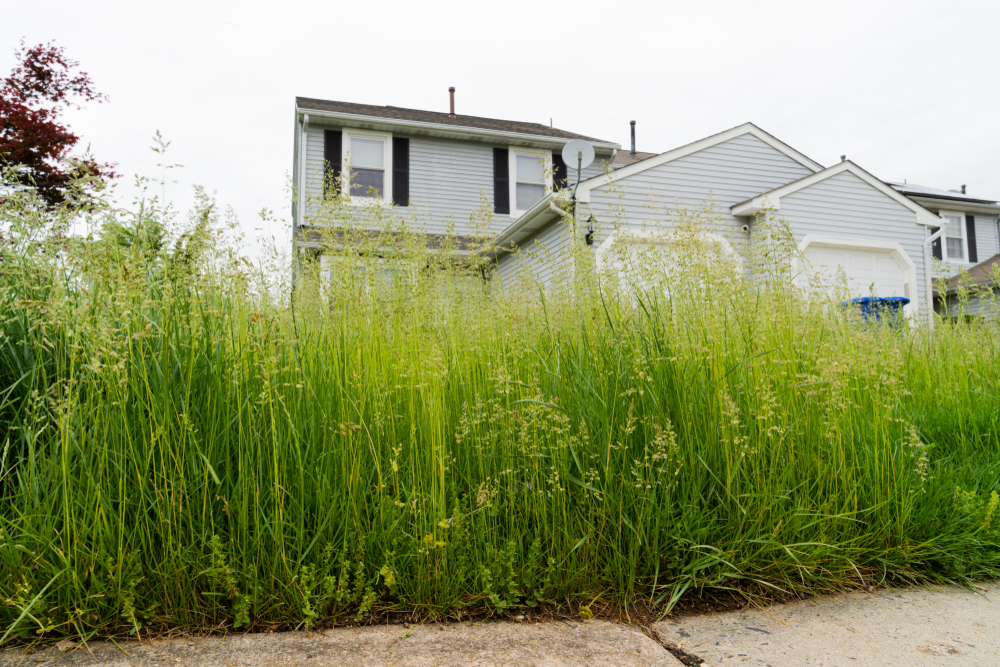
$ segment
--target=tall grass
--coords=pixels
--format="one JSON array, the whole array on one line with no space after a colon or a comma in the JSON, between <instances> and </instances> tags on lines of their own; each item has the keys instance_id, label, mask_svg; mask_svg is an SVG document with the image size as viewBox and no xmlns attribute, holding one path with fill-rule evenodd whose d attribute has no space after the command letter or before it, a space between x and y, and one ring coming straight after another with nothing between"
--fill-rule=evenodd
<instances>
[{"instance_id":1,"label":"tall grass","mask_svg":"<svg viewBox=\"0 0 1000 667\"><path fill-rule=\"evenodd\" d=\"M138 204L132 211L92 210L88 238L67 236L68 211L44 211L29 193L14 193L2 206L5 242L0 259L0 622L3 641L45 633L88 636L165 630L363 622L386 610L455 617L470 609L504 613L547 604L589 613L594 600L669 608L685 595L724 590L794 595L895 581L966 581L1000 573L1000 439L1000 332L994 324L873 327L827 302L810 301L788 280L789 243L777 229L760 248L748 248L752 277L736 276L698 236L699 216L682 217L672 246L679 260L669 274L635 266L641 285L596 273L586 252L576 252L567 281L544 288L527 279L504 285L475 253L392 226L366 232L344 223L327 239L328 259L301 263L294 278L284 269L254 267L224 245L215 205L204 197L186 224L171 231L168 212Z\"/></svg>"}]
</instances>

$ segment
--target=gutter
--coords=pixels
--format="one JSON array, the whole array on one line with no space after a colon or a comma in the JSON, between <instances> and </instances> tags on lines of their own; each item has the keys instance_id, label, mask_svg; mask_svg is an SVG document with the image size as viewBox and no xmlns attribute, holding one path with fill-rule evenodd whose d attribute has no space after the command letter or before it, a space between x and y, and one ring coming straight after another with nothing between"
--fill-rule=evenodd
<instances>
[{"instance_id":1,"label":"gutter","mask_svg":"<svg viewBox=\"0 0 1000 667\"><path fill-rule=\"evenodd\" d=\"M923 243L926 294L929 311L928 314L928 323L933 331L934 326L934 298L933 279L931 271L932 264L930 247L932 243L942 237L946 231L942 224L938 230L927 237Z\"/></svg>"},{"instance_id":2,"label":"gutter","mask_svg":"<svg viewBox=\"0 0 1000 667\"><path fill-rule=\"evenodd\" d=\"M549 203L554 204L553 199L555 193L548 193L527 211L501 232L499 236L494 239L488 252L495 252L506 251L509 249L501 247L505 244L510 243L510 239L541 214L545 212L549 207Z\"/></svg>"}]
</instances>

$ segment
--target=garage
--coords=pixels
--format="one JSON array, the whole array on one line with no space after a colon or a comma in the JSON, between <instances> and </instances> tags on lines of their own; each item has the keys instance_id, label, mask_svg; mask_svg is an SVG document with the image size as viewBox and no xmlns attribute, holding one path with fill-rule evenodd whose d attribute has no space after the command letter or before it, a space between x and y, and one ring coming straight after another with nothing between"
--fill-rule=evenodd
<instances>
[{"instance_id":1,"label":"garage","mask_svg":"<svg viewBox=\"0 0 1000 667\"><path fill-rule=\"evenodd\" d=\"M916 266L899 244L853 239L807 237L799 246L802 256L802 276L811 286L819 283L825 287L835 289L844 285L845 278L849 297L854 298L867 296L916 298ZM912 310L912 305L907 307L907 313Z\"/></svg>"},{"instance_id":2,"label":"garage","mask_svg":"<svg viewBox=\"0 0 1000 667\"><path fill-rule=\"evenodd\" d=\"M723 235L705 232L693 234L680 233L676 230L618 229L613 232L599 246L596 253L597 268L601 274L623 286L645 290L686 277L703 276L708 267L720 267L723 273L736 279L742 279L742 265L731 244Z\"/></svg>"}]
</instances>

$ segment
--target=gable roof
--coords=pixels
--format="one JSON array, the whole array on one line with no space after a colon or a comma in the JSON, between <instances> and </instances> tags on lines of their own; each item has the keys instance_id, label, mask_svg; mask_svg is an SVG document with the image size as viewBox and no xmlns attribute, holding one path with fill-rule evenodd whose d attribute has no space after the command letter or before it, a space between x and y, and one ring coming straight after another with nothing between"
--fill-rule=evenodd
<instances>
[{"instance_id":1,"label":"gable roof","mask_svg":"<svg viewBox=\"0 0 1000 667\"><path fill-rule=\"evenodd\" d=\"M577 194L579 201L590 202L590 193L592 189L611 183L612 179L617 180L678 159L743 135L750 134L804 166L815 172L822 170L823 166L758 127L752 123L744 124L646 159L618 168L611 174L605 174L581 182Z\"/></svg>"},{"instance_id":2,"label":"gable roof","mask_svg":"<svg viewBox=\"0 0 1000 667\"><path fill-rule=\"evenodd\" d=\"M918 223L936 227L942 223L940 217L910 199L850 161L846 160L828 168L778 187L732 206L731 211L734 216L747 216L754 215L767 208L779 210L781 198L844 172L849 172L916 214Z\"/></svg>"},{"instance_id":3,"label":"gable roof","mask_svg":"<svg viewBox=\"0 0 1000 667\"><path fill-rule=\"evenodd\" d=\"M972 267L965 272L957 274L946 280L940 280L936 281L939 289L956 290L960 284L969 286L978 285L987 285L994 282L994 270L1000 270L1000 253Z\"/></svg>"},{"instance_id":4,"label":"gable roof","mask_svg":"<svg viewBox=\"0 0 1000 667\"><path fill-rule=\"evenodd\" d=\"M542 124L459 115L453 118L447 113L411 109L388 106L381 106L296 97L296 112L312 113L317 111L320 115L348 120L377 119L385 124L412 127L426 126L429 130L434 127L484 131L488 133L519 134L558 140L581 139L611 148L619 148L618 144L546 126Z\"/></svg>"}]
</instances>

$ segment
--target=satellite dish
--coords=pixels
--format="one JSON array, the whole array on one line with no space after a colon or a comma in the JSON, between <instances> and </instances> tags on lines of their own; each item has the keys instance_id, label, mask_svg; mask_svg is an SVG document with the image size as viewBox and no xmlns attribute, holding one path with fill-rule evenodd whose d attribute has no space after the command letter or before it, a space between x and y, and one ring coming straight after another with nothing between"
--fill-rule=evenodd
<instances>
[{"instance_id":1,"label":"satellite dish","mask_svg":"<svg viewBox=\"0 0 1000 667\"><path fill-rule=\"evenodd\" d=\"M594 149L589 142L579 139L575 139L568 142L564 147L561 154L564 162L568 169L585 168L591 165L595 158L595 153Z\"/></svg>"}]
</instances>

